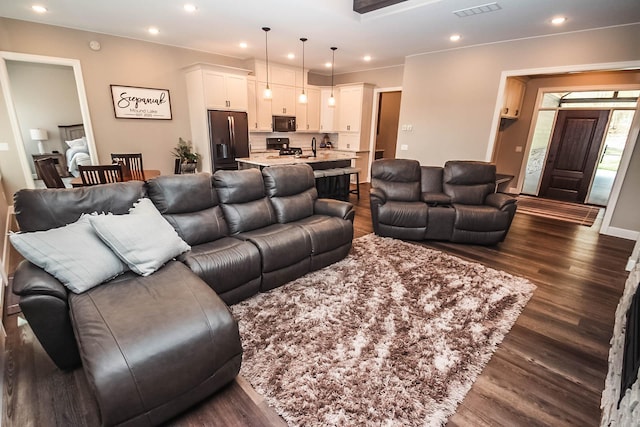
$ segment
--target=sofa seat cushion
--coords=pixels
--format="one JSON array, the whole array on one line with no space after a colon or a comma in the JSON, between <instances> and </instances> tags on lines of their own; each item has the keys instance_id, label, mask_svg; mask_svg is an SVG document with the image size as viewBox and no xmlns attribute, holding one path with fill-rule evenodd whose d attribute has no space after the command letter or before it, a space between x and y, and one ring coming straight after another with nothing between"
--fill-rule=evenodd
<instances>
[{"instance_id":1,"label":"sofa seat cushion","mask_svg":"<svg viewBox=\"0 0 640 427\"><path fill-rule=\"evenodd\" d=\"M400 227L417 228L426 228L427 224L428 206L422 202L406 202L388 201L379 207L378 220L382 224Z\"/></svg>"},{"instance_id":2,"label":"sofa seat cushion","mask_svg":"<svg viewBox=\"0 0 640 427\"><path fill-rule=\"evenodd\" d=\"M456 214L455 227L456 229L472 231L503 231L509 228L511 218L510 213L506 211L502 211L490 206L482 205L469 205L453 204Z\"/></svg>"},{"instance_id":3,"label":"sofa seat cushion","mask_svg":"<svg viewBox=\"0 0 640 427\"><path fill-rule=\"evenodd\" d=\"M255 245L260 252L262 263L262 272L271 272L286 267L290 266L310 257L312 250L311 238L308 233L298 226L290 224L274 224L269 226L239 234L234 237L249 241Z\"/></svg>"},{"instance_id":4,"label":"sofa seat cushion","mask_svg":"<svg viewBox=\"0 0 640 427\"><path fill-rule=\"evenodd\" d=\"M234 238L226 237L215 241L199 245L193 246L191 250L182 255L179 260L183 262L220 295L260 277L261 273L261 263L260 254L256 246L249 242Z\"/></svg>"},{"instance_id":5,"label":"sofa seat cushion","mask_svg":"<svg viewBox=\"0 0 640 427\"><path fill-rule=\"evenodd\" d=\"M353 238L353 225L351 221L335 217L331 217L323 215L314 215L297 221L294 224L302 227L308 234L311 240L312 250L312 255L315 255L330 251L343 245L350 243Z\"/></svg>"},{"instance_id":6,"label":"sofa seat cushion","mask_svg":"<svg viewBox=\"0 0 640 427\"><path fill-rule=\"evenodd\" d=\"M98 402L103 425L126 423L133 425L157 425L177 414L211 394L235 378L240 368L242 350L237 324L226 306L214 292L182 263L172 261L151 276L130 276L128 280L117 280L70 298L70 310L86 376Z\"/></svg>"}]
</instances>

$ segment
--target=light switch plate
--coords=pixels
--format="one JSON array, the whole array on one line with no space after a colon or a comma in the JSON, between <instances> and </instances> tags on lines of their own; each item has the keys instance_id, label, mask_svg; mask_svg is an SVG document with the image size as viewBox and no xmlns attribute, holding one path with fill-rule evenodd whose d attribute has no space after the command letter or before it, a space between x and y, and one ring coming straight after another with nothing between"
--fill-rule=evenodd
<instances>
[{"instance_id":1,"label":"light switch plate","mask_svg":"<svg viewBox=\"0 0 640 427\"><path fill-rule=\"evenodd\" d=\"M409 150L408 149L408 145L404 144L403 143L400 147L400 150L405 151Z\"/></svg>"},{"instance_id":2,"label":"light switch plate","mask_svg":"<svg viewBox=\"0 0 640 427\"><path fill-rule=\"evenodd\" d=\"M0 151L9 151L9 144L5 142L1 143L0 144Z\"/></svg>"}]
</instances>

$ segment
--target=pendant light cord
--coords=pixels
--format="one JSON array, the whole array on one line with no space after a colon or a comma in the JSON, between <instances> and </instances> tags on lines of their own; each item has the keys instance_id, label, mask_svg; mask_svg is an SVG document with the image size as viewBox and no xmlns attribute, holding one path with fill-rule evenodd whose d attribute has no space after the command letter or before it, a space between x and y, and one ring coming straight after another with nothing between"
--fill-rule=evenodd
<instances>
[{"instance_id":1,"label":"pendant light cord","mask_svg":"<svg viewBox=\"0 0 640 427\"><path fill-rule=\"evenodd\" d=\"M332 89L331 93L331 97L333 97L334 81L334 76L335 56L335 50L337 50L337 47L331 47L332 53L332 66L331 85Z\"/></svg>"},{"instance_id":2,"label":"pendant light cord","mask_svg":"<svg viewBox=\"0 0 640 427\"><path fill-rule=\"evenodd\" d=\"M268 53L268 33L271 29L268 27L262 27L262 30L265 31L265 48L266 68L266 76L267 80L266 84L266 88L269 89L269 74Z\"/></svg>"},{"instance_id":3,"label":"pendant light cord","mask_svg":"<svg viewBox=\"0 0 640 427\"><path fill-rule=\"evenodd\" d=\"M303 45L302 60L302 76L303 82L302 93L304 96L305 92L305 84L304 73L305 53L305 43L308 39L304 37L299 39L301 40Z\"/></svg>"}]
</instances>

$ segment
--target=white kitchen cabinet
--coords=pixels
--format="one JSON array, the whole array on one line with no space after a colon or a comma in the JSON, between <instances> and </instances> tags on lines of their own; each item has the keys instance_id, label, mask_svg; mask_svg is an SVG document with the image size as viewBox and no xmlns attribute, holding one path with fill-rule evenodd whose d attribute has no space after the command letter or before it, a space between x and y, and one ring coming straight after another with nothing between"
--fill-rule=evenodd
<instances>
[{"instance_id":1,"label":"white kitchen cabinet","mask_svg":"<svg viewBox=\"0 0 640 427\"><path fill-rule=\"evenodd\" d=\"M339 145L341 149L356 151L368 151L370 143L373 96L373 86L368 84L355 84L353 85L345 85L339 87L340 96L338 101Z\"/></svg>"},{"instance_id":2,"label":"white kitchen cabinet","mask_svg":"<svg viewBox=\"0 0 640 427\"><path fill-rule=\"evenodd\" d=\"M501 117L504 118L517 119L520 115L524 96L526 88L526 83L519 79L509 77L506 81L506 85L503 106L501 110Z\"/></svg>"},{"instance_id":3,"label":"white kitchen cabinet","mask_svg":"<svg viewBox=\"0 0 640 427\"><path fill-rule=\"evenodd\" d=\"M348 86L340 88L339 126L338 128L339 132L360 132L362 119L363 103L363 96L364 88L361 86Z\"/></svg>"},{"instance_id":4,"label":"white kitchen cabinet","mask_svg":"<svg viewBox=\"0 0 640 427\"><path fill-rule=\"evenodd\" d=\"M334 98L336 98L336 105L332 107L327 104L332 92L331 88L321 88L320 93L321 100L320 105L320 132L333 132L337 131L337 115L339 108L339 104L338 100L339 96L339 91L334 88Z\"/></svg>"},{"instance_id":5,"label":"white kitchen cabinet","mask_svg":"<svg viewBox=\"0 0 640 427\"><path fill-rule=\"evenodd\" d=\"M273 99L264 99L263 93L266 88L266 83L260 82L256 82L256 96L257 116L257 130L260 131L272 132L272 107Z\"/></svg>"},{"instance_id":6,"label":"white kitchen cabinet","mask_svg":"<svg viewBox=\"0 0 640 427\"><path fill-rule=\"evenodd\" d=\"M272 103L272 110L271 108L272 115L287 116L295 116L296 112L296 92L295 87L274 84L270 84L273 96Z\"/></svg>"},{"instance_id":7,"label":"white kitchen cabinet","mask_svg":"<svg viewBox=\"0 0 640 427\"><path fill-rule=\"evenodd\" d=\"M248 108L247 110L249 131L258 131L257 99L256 94L256 82L254 78L248 78L247 81Z\"/></svg>"},{"instance_id":8,"label":"white kitchen cabinet","mask_svg":"<svg viewBox=\"0 0 640 427\"><path fill-rule=\"evenodd\" d=\"M316 88L307 87L305 91L307 95L307 103L305 104L298 103L296 107L296 116L297 130L304 132L318 132L320 129L320 90ZM296 92L298 95L302 92L300 88Z\"/></svg>"},{"instance_id":9,"label":"white kitchen cabinet","mask_svg":"<svg viewBox=\"0 0 640 427\"><path fill-rule=\"evenodd\" d=\"M242 75L229 74L216 71L203 70L203 79L205 99L205 103L208 109L216 109L242 111L247 111L248 107L247 80L246 76Z\"/></svg>"}]
</instances>

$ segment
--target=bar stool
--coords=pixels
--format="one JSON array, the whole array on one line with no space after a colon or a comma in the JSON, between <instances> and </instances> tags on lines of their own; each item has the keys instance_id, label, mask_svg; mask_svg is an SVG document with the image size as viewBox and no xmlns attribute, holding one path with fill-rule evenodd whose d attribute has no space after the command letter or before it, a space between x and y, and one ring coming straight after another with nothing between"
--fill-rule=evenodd
<instances>
[{"instance_id":1,"label":"bar stool","mask_svg":"<svg viewBox=\"0 0 640 427\"><path fill-rule=\"evenodd\" d=\"M341 178L344 174L343 168L331 168L322 170L327 184L327 193L330 198L339 198L343 197L341 190Z\"/></svg>"},{"instance_id":2,"label":"bar stool","mask_svg":"<svg viewBox=\"0 0 640 427\"><path fill-rule=\"evenodd\" d=\"M355 167L344 167L346 168L342 168L344 174L349 176L349 182L351 173L356 175L356 188L353 190L350 189L349 192L351 194L356 194L358 200L360 199L359 182L359 177L360 169Z\"/></svg>"}]
</instances>

